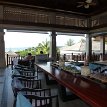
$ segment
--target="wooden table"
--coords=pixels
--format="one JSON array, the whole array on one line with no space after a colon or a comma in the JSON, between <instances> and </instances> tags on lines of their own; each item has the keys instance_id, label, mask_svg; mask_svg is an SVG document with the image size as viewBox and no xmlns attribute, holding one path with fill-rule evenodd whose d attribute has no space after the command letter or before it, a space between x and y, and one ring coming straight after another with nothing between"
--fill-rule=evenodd
<instances>
[{"instance_id":1,"label":"wooden table","mask_svg":"<svg viewBox=\"0 0 107 107\"><path fill-rule=\"evenodd\" d=\"M50 63L51 62L46 62L48 63L40 64L34 64L40 69L41 69L47 74L54 78L57 82L65 87L66 87L76 94L78 96L87 103L93 107L107 107L107 87L103 87L102 85L90 80L82 77L83 76L75 76L67 72L58 70L58 69L51 66Z\"/></svg>"}]
</instances>

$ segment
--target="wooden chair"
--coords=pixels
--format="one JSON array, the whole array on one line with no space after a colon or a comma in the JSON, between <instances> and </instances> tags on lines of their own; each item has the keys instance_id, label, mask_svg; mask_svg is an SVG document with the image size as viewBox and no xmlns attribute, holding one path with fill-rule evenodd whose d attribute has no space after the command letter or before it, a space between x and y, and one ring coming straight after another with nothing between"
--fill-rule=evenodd
<instances>
[{"instance_id":1,"label":"wooden chair","mask_svg":"<svg viewBox=\"0 0 107 107\"><path fill-rule=\"evenodd\" d=\"M11 85L12 85L12 89L15 97L16 97L18 92L23 88L28 88L41 89L42 88L41 85L41 80L28 79L20 77L17 77L13 79Z\"/></svg>"},{"instance_id":2,"label":"wooden chair","mask_svg":"<svg viewBox=\"0 0 107 107\"><path fill-rule=\"evenodd\" d=\"M19 65L15 65L14 68L17 69L27 69L25 68L29 69L31 67L27 66L26 66L18 64Z\"/></svg>"},{"instance_id":3,"label":"wooden chair","mask_svg":"<svg viewBox=\"0 0 107 107\"><path fill-rule=\"evenodd\" d=\"M47 96L51 96L52 94L51 93L51 89L36 89L26 88L22 88L20 91L22 94L31 95L43 96L41 97L45 96L43 97Z\"/></svg>"},{"instance_id":4,"label":"wooden chair","mask_svg":"<svg viewBox=\"0 0 107 107\"><path fill-rule=\"evenodd\" d=\"M23 76L21 77L25 76L27 76L31 77L35 76L36 79L38 79L38 71L37 73L35 69L28 68L20 67L17 69L13 69L14 72L14 70L18 72L18 76L19 74ZM14 77L16 73L13 73L12 77L13 76Z\"/></svg>"},{"instance_id":5,"label":"wooden chair","mask_svg":"<svg viewBox=\"0 0 107 107\"><path fill-rule=\"evenodd\" d=\"M19 59L18 64L23 66L27 66L31 68L31 67L34 68L35 56L34 59L30 60L20 60Z\"/></svg>"},{"instance_id":6,"label":"wooden chair","mask_svg":"<svg viewBox=\"0 0 107 107\"><path fill-rule=\"evenodd\" d=\"M19 71L31 71L35 72L35 69L33 68L29 68L28 66L24 66L19 65L15 66L14 70L15 69L17 69Z\"/></svg>"},{"instance_id":7,"label":"wooden chair","mask_svg":"<svg viewBox=\"0 0 107 107\"><path fill-rule=\"evenodd\" d=\"M19 71L20 74L26 76L33 76L38 77L38 75L35 75L35 72L29 71Z\"/></svg>"},{"instance_id":8,"label":"wooden chair","mask_svg":"<svg viewBox=\"0 0 107 107\"><path fill-rule=\"evenodd\" d=\"M12 79L17 78L15 77L20 78L18 77L29 79L35 79L35 76L31 76L19 75L12 75Z\"/></svg>"},{"instance_id":9,"label":"wooden chair","mask_svg":"<svg viewBox=\"0 0 107 107\"><path fill-rule=\"evenodd\" d=\"M26 88L22 88L22 89L18 91L17 96L19 92L20 93L23 95L33 95L45 97L47 96L51 96L51 89L36 89ZM14 107L16 107L17 97L16 95L14 102Z\"/></svg>"},{"instance_id":10,"label":"wooden chair","mask_svg":"<svg viewBox=\"0 0 107 107\"><path fill-rule=\"evenodd\" d=\"M53 96L49 96L45 97L32 95L23 95L27 98L27 100L28 98L31 103L33 107L59 107L58 95L57 97L57 95Z\"/></svg>"},{"instance_id":11,"label":"wooden chair","mask_svg":"<svg viewBox=\"0 0 107 107\"><path fill-rule=\"evenodd\" d=\"M17 79L20 80L20 81L24 87L32 88L36 89L40 89L41 87L41 80L39 79L36 80L32 79L20 78Z\"/></svg>"},{"instance_id":12,"label":"wooden chair","mask_svg":"<svg viewBox=\"0 0 107 107\"><path fill-rule=\"evenodd\" d=\"M25 87L35 89L41 89L42 88L41 85L41 80L36 79L38 80L30 79L28 79L20 77L16 77L15 79L14 77L12 84L12 88L14 95L15 99L14 97L14 102L13 107L17 106L16 105L16 100L18 92L23 88L27 88Z\"/></svg>"},{"instance_id":13,"label":"wooden chair","mask_svg":"<svg viewBox=\"0 0 107 107\"><path fill-rule=\"evenodd\" d=\"M36 55L35 58L35 62L38 63L44 63L45 61L45 64L48 60L49 62L49 55L47 54L38 54L40 55Z\"/></svg>"},{"instance_id":14,"label":"wooden chair","mask_svg":"<svg viewBox=\"0 0 107 107\"><path fill-rule=\"evenodd\" d=\"M12 75L12 79L15 77L20 77L28 79L38 79L38 74L33 73L35 72L27 71L20 71L22 72L16 71L19 73L13 73Z\"/></svg>"}]
</instances>

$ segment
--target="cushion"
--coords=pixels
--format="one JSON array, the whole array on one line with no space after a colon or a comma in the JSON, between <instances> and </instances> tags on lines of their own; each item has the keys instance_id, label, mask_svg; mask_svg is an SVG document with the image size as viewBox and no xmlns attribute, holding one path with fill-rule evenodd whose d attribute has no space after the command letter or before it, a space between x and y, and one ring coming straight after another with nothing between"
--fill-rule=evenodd
<instances>
[{"instance_id":1,"label":"cushion","mask_svg":"<svg viewBox=\"0 0 107 107\"><path fill-rule=\"evenodd\" d=\"M21 84L20 80L17 79L17 77L14 77L12 81L12 85L13 89L21 89L25 87Z\"/></svg>"},{"instance_id":2,"label":"cushion","mask_svg":"<svg viewBox=\"0 0 107 107\"><path fill-rule=\"evenodd\" d=\"M32 105L29 100L25 97L19 92L17 96L16 107L32 107Z\"/></svg>"},{"instance_id":3,"label":"cushion","mask_svg":"<svg viewBox=\"0 0 107 107\"><path fill-rule=\"evenodd\" d=\"M35 62L47 62L49 59L48 54L42 54L40 55L36 55L35 58Z\"/></svg>"}]
</instances>

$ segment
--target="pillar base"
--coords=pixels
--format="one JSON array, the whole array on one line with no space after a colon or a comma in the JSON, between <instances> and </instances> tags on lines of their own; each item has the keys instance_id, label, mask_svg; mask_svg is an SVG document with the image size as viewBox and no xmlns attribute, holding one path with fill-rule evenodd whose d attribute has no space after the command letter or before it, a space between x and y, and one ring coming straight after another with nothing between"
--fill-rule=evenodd
<instances>
[{"instance_id":1,"label":"pillar base","mask_svg":"<svg viewBox=\"0 0 107 107\"><path fill-rule=\"evenodd\" d=\"M0 68L5 68L6 66L6 64L4 60L0 59L1 64L0 62Z\"/></svg>"}]
</instances>

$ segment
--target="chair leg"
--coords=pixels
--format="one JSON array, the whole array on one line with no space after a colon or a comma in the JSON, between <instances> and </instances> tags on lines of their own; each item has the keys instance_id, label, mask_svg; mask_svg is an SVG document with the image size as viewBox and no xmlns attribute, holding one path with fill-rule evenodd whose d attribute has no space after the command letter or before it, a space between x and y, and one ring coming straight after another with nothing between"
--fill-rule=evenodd
<instances>
[{"instance_id":1,"label":"chair leg","mask_svg":"<svg viewBox=\"0 0 107 107\"><path fill-rule=\"evenodd\" d=\"M13 107L16 107L16 98L15 98L13 103Z\"/></svg>"}]
</instances>

